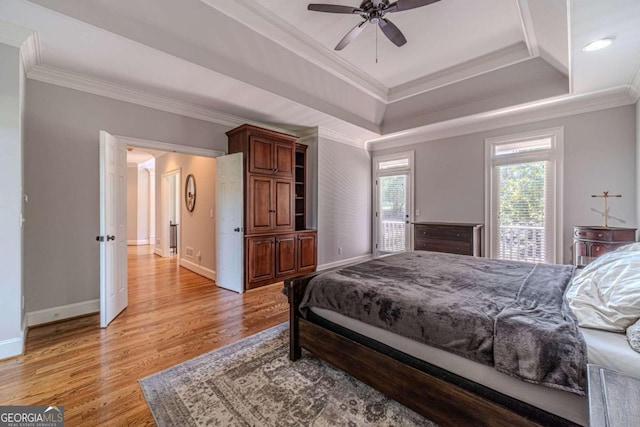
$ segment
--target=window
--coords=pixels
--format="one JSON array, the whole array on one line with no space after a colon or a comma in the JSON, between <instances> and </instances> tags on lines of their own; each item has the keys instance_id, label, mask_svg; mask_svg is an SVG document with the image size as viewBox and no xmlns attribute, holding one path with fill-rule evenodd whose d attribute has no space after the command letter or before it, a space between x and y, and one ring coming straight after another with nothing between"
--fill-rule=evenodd
<instances>
[{"instance_id":1,"label":"window","mask_svg":"<svg viewBox=\"0 0 640 427\"><path fill-rule=\"evenodd\" d=\"M414 152L407 152L377 157L373 161L373 182L375 198L374 214L374 246L373 250L374 256L380 256L386 254L411 250L411 230L413 195L412 190L413 162Z\"/></svg>"},{"instance_id":2,"label":"window","mask_svg":"<svg viewBox=\"0 0 640 427\"><path fill-rule=\"evenodd\" d=\"M486 139L486 218L490 258L547 263L562 263L562 228L561 205L563 143L563 128L547 130L505 137Z\"/></svg>"}]
</instances>

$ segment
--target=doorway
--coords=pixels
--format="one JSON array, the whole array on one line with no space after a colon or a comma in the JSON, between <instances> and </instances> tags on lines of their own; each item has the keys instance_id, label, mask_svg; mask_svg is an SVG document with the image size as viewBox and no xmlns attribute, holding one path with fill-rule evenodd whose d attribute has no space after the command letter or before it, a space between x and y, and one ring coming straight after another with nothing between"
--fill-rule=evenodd
<instances>
[{"instance_id":1,"label":"doorway","mask_svg":"<svg viewBox=\"0 0 640 427\"><path fill-rule=\"evenodd\" d=\"M152 141L110 135L101 130L100 180L101 184L100 211L100 235L98 239L101 245L100 258L100 299L101 327L105 327L122 311L126 308L128 301L124 295L128 295L127 270L128 265L127 252L127 214L126 197L123 198L127 183L127 170L126 147L135 147L145 150L153 150L199 157L213 158L224 154L223 152ZM180 241L183 237L177 225L181 223L181 197L182 191L181 178L183 174L182 168L176 168L158 180L162 188L159 193L163 199L168 200L168 193L171 188L172 195L170 203L161 202L159 206L162 227L158 227L160 236L155 236L155 242L148 243L166 242L165 248L169 249L170 237L169 220L176 224L177 230L175 246L176 265L180 265L182 260L179 253ZM120 172L115 179L108 179L111 168L109 164L114 164ZM187 268L206 277L206 271L194 262L192 267ZM213 209L200 212L213 222ZM112 297L115 289L123 297L115 304ZM111 223L117 223L119 232L114 233L110 227ZM162 197L166 187L167 197ZM196 258L200 261L200 251Z\"/></svg>"},{"instance_id":2,"label":"doorway","mask_svg":"<svg viewBox=\"0 0 640 427\"><path fill-rule=\"evenodd\" d=\"M374 244L373 253L375 257L411 250L412 246L413 198L413 152L409 152L377 157L373 158L373 180L375 199L374 222Z\"/></svg>"},{"instance_id":3,"label":"doorway","mask_svg":"<svg viewBox=\"0 0 640 427\"><path fill-rule=\"evenodd\" d=\"M181 230L180 225L181 175L181 169L177 169L162 174L162 205L161 224L162 248L163 256L177 256L180 245Z\"/></svg>"}]
</instances>

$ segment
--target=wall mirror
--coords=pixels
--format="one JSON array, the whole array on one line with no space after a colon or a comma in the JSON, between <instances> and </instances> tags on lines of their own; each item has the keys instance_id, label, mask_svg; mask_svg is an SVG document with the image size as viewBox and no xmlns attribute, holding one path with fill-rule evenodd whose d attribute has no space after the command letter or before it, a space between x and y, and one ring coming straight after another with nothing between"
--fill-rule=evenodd
<instances>
[{"instance_id":1,"label":"wall mirror","mask_svg":"<svg viewBox=\"0 0 640 427\"><path fill-rule=\"evenodd\" d=\"M191 174L189 174L186 179L185 186L185 201L186 207L189 212L193 212L195 207L196 199L196 186L195 177Z\"/></svg>"}]
</instances>

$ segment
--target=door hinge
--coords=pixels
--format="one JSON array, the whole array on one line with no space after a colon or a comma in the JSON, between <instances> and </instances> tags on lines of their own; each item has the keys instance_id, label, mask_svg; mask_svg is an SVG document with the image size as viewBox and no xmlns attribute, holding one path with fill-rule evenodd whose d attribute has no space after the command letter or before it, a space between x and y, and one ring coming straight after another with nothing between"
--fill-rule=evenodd
<instances>
[{"instance_id":1,"label":"door hinge","mask_svg":"<svg viewBox=\"0 0 640 427\"><path fill-rule=\"evenodd\" d=\"M378 248L378 244L376 242L375 246L376 250Z\"/></svg>"},{"instance_id":2,"label":"door hinge","mask_svg":"<svg viewBox=\"0 0 640 427\"><path fill-rule=\"evenodd\" d=\"M105 240L105 236L96 236L96 241L100 242L104 242Z\"/></svg>"}]
</instances>

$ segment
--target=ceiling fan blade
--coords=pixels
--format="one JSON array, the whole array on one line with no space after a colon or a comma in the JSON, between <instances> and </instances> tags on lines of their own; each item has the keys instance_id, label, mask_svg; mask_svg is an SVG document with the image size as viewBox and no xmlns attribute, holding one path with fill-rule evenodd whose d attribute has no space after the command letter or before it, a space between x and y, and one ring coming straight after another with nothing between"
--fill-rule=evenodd
<instances>
[{"instance_id":1,"label":"ceiling fan blade","mask_svg":"<svg viewBox=\"0 0 640 427\"><path fill-rule=\"evenodd\" d=\"M417 8L425 6L439 1L441 0L399 0L389 5L385 12L397 12Z\"/></svg>"},{"instance_id":2,"label":"ceiling fan blade","mask_svg":"<svg viewBox=\"0 0 640 427\"><path fill-rule=\"evenodd\" d=\"M397 26L387 19L383 17L378 23L379 27L388 39L397 46L399 47L406 44L407 40L403 34L398 28Z\"/></svg>"},{"instance_id":3,"label":"ceiling fan blade","mask_svg":"<svg viewBox=\"0 0 640 427\"><path fill-rule=\"evenodd\" d=\"M361 9L348 6L335 5L329 4L308 4L308 10L312 11L332 13L349 14L354 14L362 11Z\"/></svg>"},{"instance_id":4,"label":"ceiling fan blade","mask_svg":"<svg viewBox=\"0 0 640 427\"><path fill-rule=\"evenodd\" d=\"M335 50L341 50L354 40L362 31L365 25L368 21L365 20L360 23L345 35L341 41L336 45Z\"/></svg>"}]
</instances>

